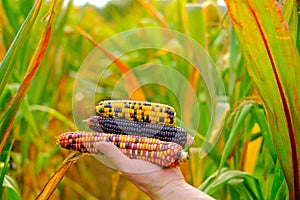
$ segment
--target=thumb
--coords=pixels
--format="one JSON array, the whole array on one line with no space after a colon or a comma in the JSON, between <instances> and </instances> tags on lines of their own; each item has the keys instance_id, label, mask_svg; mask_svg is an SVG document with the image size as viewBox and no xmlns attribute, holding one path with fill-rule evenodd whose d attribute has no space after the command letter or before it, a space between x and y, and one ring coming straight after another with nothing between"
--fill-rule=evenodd
<instances>
[{"instance_id":1,"label":"thumb","mask_svg":"<svg viewBox=\"0 0 300 200\"><path fill-rule=\"evenodd\" d=\"M96 148L100 151L114 164L116 168L122 171L122 166L124 169L124 164L131 162L131 159L125 155L114 145L111 143L102 141L97 143Z\"/></svg>"}]
</instances>

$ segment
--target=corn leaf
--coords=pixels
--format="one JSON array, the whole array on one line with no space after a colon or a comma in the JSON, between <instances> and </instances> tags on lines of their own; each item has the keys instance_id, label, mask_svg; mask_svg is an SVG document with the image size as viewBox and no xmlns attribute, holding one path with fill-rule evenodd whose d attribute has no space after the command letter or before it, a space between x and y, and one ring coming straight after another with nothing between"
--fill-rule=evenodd
<instances>
[{"instance_id":1,"label":"corn leaf","mask_svg":"<svg viewBox=\"0 0 300 200\"><path fill-rule=\"evenodd\" d=\"M17 93L12 100L8 109L4 114L3 118L1 119L0 126L0 132L5 134L1 134L1 138L0 152L2 152L2 150L5 144L13 125L16 114L28 90L30 85L38 70L44 56L50 38L51 28L52 23L54 18L54 9L55 3L53 3L53 5L47 25L43 36L36 50L35 51L30 63L28 67L30 70L29 72L24 79L17 92Z\"/></svg>"},{"instance_id":2,"label":"corn leaf","mask_svg":"<svg viewBox=\"0 0 300 200\"><path fill-rule=\"evenodd\" d=\"M278 163L277 161L275 170L274 174L274 178L272 188L270 195L270 199L283 199L281 194L282 190L279 188L284 187L284 178L281 168L279 164L279 161Z\"/></svg>"},{"instance_id":3,"label":"corn leaf","mask_svg":"<svg viewBox=\"0 0 300 200\"><path fill-rule=\"evenodd\" d=\"M239 110L235 117L233 125L230 132L229 137L226 142L221 159L220 163L219 164L219 172L221 172L221 170L227 158L234 147L235 143L236 138L237 140L237 135L245 120L251 110L252 110L253 106L252 104L247 104L240 110Z\"/></svg>"},{"instance_id":4,"label":"corn leaf","mask_svg":"<svg viewBox=\"0 0 300 200\"><path fill-rule=\"evenodd\" d=\"M0 197L2 197L3 189L5 189L1 186L5 185L4 183L6 180L6 174L9 168L9 163L11 154L10 154L14 143L14 139L9 146L7 144L4 148L4 150L8 150L5 153L1 154L0 153L1 159L2 161L2 159L5 161L0 163L1 164L0 169Z\"/></svg>"},{"instance_id":5,"label":"corn leaf","mask_svg":"<svg viewBox=\"0 0 300 200\"><path fill-rule=\"evenodd\" d=\"M21 200L21 197L20 192L16 183L15 182L10 176L6 175L5 175L4 179L3 186L7 188L4 189L6 189L7 197L8 199Z\"/></svg>"},{"instance_id":6,"label":"corn leaf","mask_svg":"<svg viewBox=\"0 0 300 200\"><path fill-rule=\"evenodd\" d=\"M205 32L206 34L204 18L203 13L203 9L201 5L199 4L190 4L186 6L186 7L188 19L188 30L190 34L190 36L194 39L204 48L206 47L205 38Z\"/></svg>"},{"instance_id":7,"label":"corn leaf","mask_svg":"<svg viewBox=\"0 0 300 200\"><path fill-rule=\"evenodd\" d=\"M167 22L159 12L153 8L151 4L146 1L142 0L138 0L139 3L145 8L147 12L161 24L161 27L168 29L169 27Z\"/></svg>"},{"instance_id":8,"label":"corn leaf","mask_svg":"<svg viewBox=\"0 0 300 200\"><path fill-rule=\"evenodd\" d=\"M42 2L41 0L37 0L28 16L24 22L18 33L12 43L3 60L0 66L0 95L1 95L7 82L9 76L13 70L14 62L15 64L16 59L18 59L19 54L22 49L25 42L29 35L29 33L35 21L40 9Z\"/></svg>"},{"instance_id":9,"label":"corn leaf","mask_svg":"<svg viewBox=\"0 0 300 200\"><path fill-rule=\"evenodd\" d=\"M281 11L281 7L274 1L270 0L257 1L251 0L242 0L236 1L226 0L229 14L238 40L246 62L248 71L252 80L264 102L269 121L276 152L285 176L289 189L290 199L300 199L299 174L299 154L300 140L299 136L300 130L300 118L298 117L300 109L300 101L299 97L300 91L300 66L299 53L288 26ZM288 1L285 3L291 3L295 6L293 1Z\"/></svg>"},{"instance_id":10,"label":"corn leaf","mask_svg":"<svg viewBox=\"0 0 300 200\"><path fill-rule=\"evenodd\" d=\"M44 187L40 193L36 198L36 200L49 199L59 183L67 171L72 165L76 163L78 159L85 155L78 152L72 152L65 160L55 171L51 176L47 183L46 183Z\"/></svg>"},{"instance_id":11,"label":"corn leaf","mask_svg":"<svg viewBox=\"0 0 300 200\"><path fill-rule=\"evenodd\" d=\"M267 119L265 115L265 113L263 109L254 109L254 115L259 126L261 130L261 132L267 147L268 147L270 154L275 164L277 158L276 155L274 144L271 137L271 134Z\"/></svg>"},{"instance_id":12,"label":"corn leaf","mask_svg":"<svg viewBox=\"0 0 300 200\"><path fill-rule=\"evenodd\" d=\"M244 189L245 187L250 182L246 181L247 179L252 180L254 184L253 187L247 187L247 189L243 191L249 193L246 195L251 195L253 199L263 199L263 195L258 181L256 178L249 174L249 173L237 170L230 170L227 168L223 168L219 171L221 171L221 175L217 175L220 173L218 171L214 173L204 181L198 189L203 191L211 195L215 193L222 187L227 184L231 184L233 182L231 181L243 180L243 178L245 182L242 182Z\"/></svg>"}]
</instances>

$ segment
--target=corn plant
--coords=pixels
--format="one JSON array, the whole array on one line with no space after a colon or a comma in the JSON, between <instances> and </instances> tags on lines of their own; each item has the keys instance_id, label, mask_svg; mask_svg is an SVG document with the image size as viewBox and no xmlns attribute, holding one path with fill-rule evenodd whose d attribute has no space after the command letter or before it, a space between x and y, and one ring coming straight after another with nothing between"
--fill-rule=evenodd
<instances>
[{"instance_id":1,"label":"corn plant","mask_svg":"<svg viewBox=\"0 0 300 200\"><path fill-rule=\"evenodd\" d=\"M188 150L190 157L189 161L181 166L181 170L187 182L214 197L218 199L300 199L299 160L299 88L299 15L298 11L299 3L288 0L284 2L268 0L256 1L249 0L225 1L227 7L222 7L212 0L207 0L200 4L190 1L149 1L141 0L108 2L102 9L89 5L77 7L71 1L65 6L62 0L55 1L25 0L14 1L1 0L0 7L0 55L1 59L0 68L0 154L0 199L46 199L50 198L73 199L141 199L148 198L118 172L105 166L93 158L78 153L62 150L56 143L57 136L64 132L79 131L72 114L72 92L77 73L88 54L95 48L107 59L112 61L103 77L104 81L98 85L96 92L96 100L109 99L119 78L140 66L144 66L145 73L152 68L146 64L157 63L179 72L190 84L196 94L201 117L197 131L186 127L187 132L195 134L195 142ZM203 77L191 64L184 59L169 52L158 49L142 49L128 53L119 57L101 42L127 29L151 27L170 29L188 36L201 45L216 65L223 82L226 94L222 101L226 107L226 113L220 117L213 130L209 129L211 120L209 90ZM177 111L178 122L186 117L196 118L195 113L185 113L195 104L190 100L188 92L184 94L184 109L180 109L176 96L165 87L152 84L146 84L132 95L138 99L159 102L174 106ZM165 44L170 49L186 49L187 53L191 53L190 49L170 34ZM212 131L222 131L215 145L204 140L208 130ZM140 83L133 72L130 76L131 84L125 81L124 92ZM113 44L121 50L127 48L127 41L117 41ZM160 74L172 85L177 85L176 79L170 78L170 74ZM199 153L204 145L210 149L205 157L199 157ZM153 36L153 41L159 42L161 38ZM88 86L93 84L87 80L82 80ZM99 102L93 102L92 108Z\"/></svg>"}]
</instances>

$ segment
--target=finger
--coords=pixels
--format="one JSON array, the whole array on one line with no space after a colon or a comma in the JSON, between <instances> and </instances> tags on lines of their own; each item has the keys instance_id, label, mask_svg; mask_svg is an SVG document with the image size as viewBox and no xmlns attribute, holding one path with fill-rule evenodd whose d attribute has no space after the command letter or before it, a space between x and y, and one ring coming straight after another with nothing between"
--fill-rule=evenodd
<instances>
[{"instance_id":1,"label":"finger","mask_svg":"<svg viewBox=\"0 0 300 200\"><path fill-rule=\"evenodd\" d=\"M123 169L125 164L129 164L131 161L132 160L125 155L114 145L110 143L106 142L100 142L96 144L97 149L98 149L114 164L116 168L122 171L125 169Z\"/></svg>"},{"instance_id":2,"label":"finger","mask_svg":"<svg viewBox=\"0 0 300 200\"><path fill-rule=\"evenodd\" d=\"M141 160L131 159L124 154L114 145L110 143L106 142L101 142L97 143L97 149L99 149L113 164L119 170L123 172L132 173L143 173L161 169L161 167L149 162Z\"/></svg>"}]
</instances>

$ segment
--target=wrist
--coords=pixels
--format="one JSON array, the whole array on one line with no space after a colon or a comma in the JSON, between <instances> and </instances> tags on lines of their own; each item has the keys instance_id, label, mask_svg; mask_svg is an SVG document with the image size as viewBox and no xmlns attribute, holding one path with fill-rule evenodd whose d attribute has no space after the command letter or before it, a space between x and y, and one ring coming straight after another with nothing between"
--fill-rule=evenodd
<instances>
[{"instance_id":1,"label":"wrist","mask_svg":"<svg viewBox=\"0 0 300 200\"><path fill-rule=\"evenodd\" d=\"M181 199L197 200L201 199L206 200L212 200L213 198L201 191L188 184L184 179L180 179L182 180L173 180L169 182L160 188L159 188L151 193L147 193L151 199L158 200L183 200Z\"/></svg>"},{"instance_id":2,"label":"wrist","mask_svg":"<svg viewBox=\"0 0 300 200\"><path fill-rule=\"evenodd\" d=\"M173 196L177 196L173 194L176 193L178 193L183 187L184 189L186 185L185 184L187 183L183 180L173 180L162 187L158 190L156 192L154 197L152 198L150 195L151 199L164 200L173 199Z\"/></svg>"},{"instance_id":3,"label":"wrist","mask_svg":"<svg viewBox=\"0 0 300 200\"><path fill-rule=\"evenodd\" d=\"M146 177L152 177L146 181L145 180L145 177L141 177L137 178L140 180L144 180L144 181L137 183L136 182L136 181L129 176L129 178L131 178L131 181L135 184L143 191L152 199L158 200L161 199L165 200L168 195L169 197L169 193L172 193L174 187L175 188L180 188L180 187L185 185L186 183L183 177L179 168L174 168L170 169L165 169L158 171L155 172L151 175L146 175Z\"/></svg>"}]
</instances>

